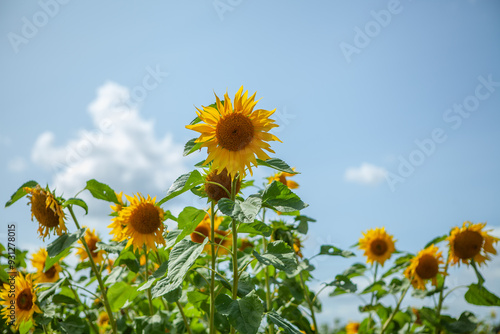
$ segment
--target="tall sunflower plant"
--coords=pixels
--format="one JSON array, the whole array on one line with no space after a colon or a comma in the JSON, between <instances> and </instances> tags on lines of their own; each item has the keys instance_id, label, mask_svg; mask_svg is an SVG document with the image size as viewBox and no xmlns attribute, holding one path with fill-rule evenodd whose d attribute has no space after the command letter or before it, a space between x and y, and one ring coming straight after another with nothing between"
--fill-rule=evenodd
<instances>
[{"instance_id":1,"label":"tall sunflower plant","mask_svg":"<svg viewBox=\"0 0 500 334\"><path fill-rule=\"evenodd\" d=\"M356 245L363 252L368 264L356 263L315 292L310 286L319 284L314 277L313 259L319 256L331 259L356 257L355 251L345 250L333 245L322 245L318 254L307 258L304 248L310 223L316 221L302 213L308 205L294 192L300 186L294 179L299 172L275 156L270 142L281 142L271 131L278 126L272 118L274 110L257 109L256 93L251 95L241 87L232 99L226 92L221 100L216 94L214 104L196 108L196 118L185 127L199 134L185 145L184 156L206 150L206 156L190 172L178 177L166 193L157 198L139 193L126 194L92 178L75 197L65 198L56 195L56 191L32 181L24 183L5 205L9 206L26 197L31 211L31 218L38 226L38 235L46 245L31 254L16 249L13 254L0 244L0 257L7 261L0 265L0 278L3 284L0 294L4 322L0 326L4 333L207 333L277 334L434 332L439 333L455 333L457 328L480 328L471 313L466 312L456 319L444 314L446 298L450 292L445 283L452 266L465 265L477 272L478 281L468 287L465 297L470 304L499 306L499 299L487 289L479 268L496 252L494 247L499 239L490 235L483 224L467 223L453 230L449 235L437 238L416 255L396 251L396 239L383 228L367 230ZM364 301L359 309L366 317L360 322L349 322L345 327L327 328L318 323L317 316L322 310L319 294L327 289L333 297L346 293L357 294ZM89 209L87 203L76 196L83 191L109 204L109 238L104 238L94 229L81 224L75 213L77 209L86 215ZM167 209L170 200L181 195L205 199L207 204L200 208L188 206L175 215ZM404 308L402 301L411 289L414 296L425 299L437 298L436 307ZM260 185L252 179L254 168L273 169ZM358 292L360 277L366 277L371 283ZM386 304L388 295L395 296L395 305ZM447 250L437 247L447 241Z\"/></svg>"}]
</instances>

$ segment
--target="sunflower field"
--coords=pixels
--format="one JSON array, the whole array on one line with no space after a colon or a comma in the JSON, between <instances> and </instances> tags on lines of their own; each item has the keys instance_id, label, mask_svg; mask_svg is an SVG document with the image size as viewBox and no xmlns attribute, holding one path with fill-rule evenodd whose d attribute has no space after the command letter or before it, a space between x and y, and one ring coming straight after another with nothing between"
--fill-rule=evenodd
<instances>
[{"instance_id":1,"label":"sunflower field","mask_svg":"<svg viewBox=\"0 0 500 334\"><path fill-rule=\"evenodd\" d=\"M344 333L500 333L493 321L480 320L471 312L465 311L457 317L446 314L447 297L454 291L447 283L455 267L462 266L473 272L477 278L460 291L468 304L500 307L500 298L490 291L480 269L495 255L499 238L493 236L484 223L467 221L458 223L451 231L442 231L415 255L396 247L397 238L380 226L360 232L359 240L351 240L355 247L363 252L363 256L342 272L336 273L318 289L312 289L315 266L303 254L303 244L314 218L300 213L308 205L293 191L300 186L292 178L300 172L274 155L270 142L281 140L269 131L277 126L272 117L275 110L257 109L256 94L251 95L241 87L232 99L226 92L222 100L216 95L214 104L197 108L197 117L186 127L199 135L185 144L184 156L206 149L206 154L191 172L179 176L167 192L154 197L140 193L126 194L95 179L88 180L84 189L70 197L63 197L50 187L29 181L20 186L7 203L7 207L27 200L34 224L38 224L38 234L47 246L31 254L16 248L9 238L0 247L2 261L0 275L3 285L0 295L3 333L197 333L287 334ZM321 300L345 294L359 295L362 322L340 323L333 329L318 323L317 316L322 310ZM101 236L77 219L76 210L88 213L88 204L78 196L83 192L109 204L109 237ZM167 209L170 200L178 196L193 196L207 200L204 207L187 206L176 215ZM327 263L342 258L355 258L354 252L326 243L314 257L324 257ZM251 179L255 168L269 169L269 178L263 182ZM401 306L409 295L430 302L422 306ZM75 267L64 262L71 253L80 259ZM360 278L370 281L369 285L360 285Z\"/></svg>"}]
</instances>

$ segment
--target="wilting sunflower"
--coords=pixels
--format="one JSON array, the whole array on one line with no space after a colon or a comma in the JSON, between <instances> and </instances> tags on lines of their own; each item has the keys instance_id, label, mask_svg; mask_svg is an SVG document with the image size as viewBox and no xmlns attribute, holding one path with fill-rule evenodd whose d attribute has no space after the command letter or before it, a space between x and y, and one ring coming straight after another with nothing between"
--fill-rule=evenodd
<instances>
[{"instance_id":1,"label":"wilting sunflower","mask_svg":"<svg viewBox=\"0 0 500 334\"><path fill-rule=\"evenodd\" d=\"M230 176L225 168L220 172L216 169L212 170L206 175L203 190L206 194L208 198L216 202L223 198L229 198L231 193L232 181ZM237 179L235 192L236 194L239 192L241 185L241 179Z\"/></svg>"},{"instance_id":2,"label":"wilting sunflower","mask_svg":"<svg viewBox=\"0 0 500 334\"><path fill-rule=\"evenodd\" d=\"M163 236L164 227L163 223L164 219L164 211L160 207L156 206L156 197L152 198L148 195L147 199L140 194L135 195L137 196L132 197L125 195L131 205L122 208L119 212L119 219L123 229L115 229L111 232L115 234L115 240L120 241L128 239L127 247L133 245L134 250L139 249L146 245L147 251L152 249L156 250L156 244L160 244L165 245L165 240Z\"/></svg>"},{"instance_id":3,"label":"wilting sunflower","mask_svg":"<svg viewBox=\"0 0 500 334\"><path fill-rule=\"evenodd\" d=\"M247 166L252 175L251 165L257 166L256 157L263 160L271 158L263 150L274 153L267 141L280 141L277 137L268 132L273 128L278 126L275 121L269 118L275 111L260 110L253 110L258 101L254 101L255 93L248 98L248 91L243 92L243 85L235 95L234 107L227 93L225 94L223 104L216 94L216 108L202 106L203 110L198 109L197 115L202 122L186 126L186 128L202 133L196 142L201 143L201 147L207 147L208 156L204 164L212 162L213 168L221 170L226 168L232 179L238 173L243 177Z\"/></svg>"},{"instance_id":4,"label":"wilting sunflower","mask_svg":"<svg viewBox=\"0 0 500 334\"><path fill-rule=\"evenodd\" d=\"M228 254L228 252L226 248L230 248L232 244L232 234L228 231L220 230L218 229L224 218L216 215L214 218L214 230L215 234L214 239L216 253L217 255ZM207 213L203 219L198 225L193 233L191 233L191 241L198 243L203 243L206 237L210 238L211 232L211 226L210 215ZM211 247L210 243L207 243L204 248L204 252L211 253ZM220 245L224 247L218 247L217 245Z\"/></svg>"},{"instance_id":5,"label":"wilting sunflower","mask_svg":"<svg viewBox=\"0 0 500 334\"><path fill-rule=\"evenodd\" d=\"M450 236L446 239L449 243L450 255L450 261L452 265L463 263L469 265L472 258L476 263L480 265L491 258L488 253L493 254L497 253L493 245L499 241L500 239L488 234L489 231L483 231L483 229L486 225L486 223L482 223L474 224L469 221L464 221L462 228L456 227L451 231Z\"/></svg>"},{"instance_id":6,"label":"wilting sunflower","mask_svg":"<svg viewBox=\"0 0 500 334\"><path fill-rule=\"evenodd\" d=\"M437 286L437 275L440 273L444 275L444 270L440 270L440 265L444 264L442 252L438 252L439 248L433 245L432 245L421 251L411 260L410 265L405 269L404 275L410 280L412 280L412 284L414 288L424 290L426 289L425 285L428 280L432 280L432 285Z\"/></svg>"},{"instance_id":7,"label":"wilting sunflower","mask_svg":"<svg viewBox=\"0 0 500 334\"><path fill-rule=\"evenodd\" d=\"M62 270L61 266L57 262L47 270L45 270L45 266L48 254L45 248L39 248L38 252L34 253L31 262L32 266L37 270L33 277L33 278L36 283L55 282L59 279L59 274Z\"/></svg>"},{"instance_id":8,"label":"wilting sunflower","mask_svg":"<svg viewBox=\"0 0 500 334\"><path fill-rule=\"evenodd\" d=\"M32 214L31 219L35 217L39 224L38 232L43 241L51 232L60 236L63 232L66 233L67 229L64 222L65 216L61 205L52 193L47 189L42 189L38 184L35 188L25 187L24 190L28 193L28 197L30 200Z\"/></svg>"},{"instance_id":9,"label":"wilting sunflower","mask_svg":"<svg viewBox=\"0 0 500 334\"><path fill-rule=\"evenodd\" d=\"M349 322L345 327L346 334L357 334L359 330L360 324L361 323L355 322Z\"/></svg>"},{"instance_id":10,"label":"wilting sunflower","mask_svg":"<svg viewBox=\"0 0 500 334\"><path fill-rule=\"evenodd\" d=\"M31 320L34 324L33 316L34 312L43 313L36 304L37 297L36 296L36 290L34 287L30 273L25 277L19 272L16 277L12 277L13 281L15 278L15 286L13 283L14 293L11 289L10 283L4 283L3 289L0 293L0 304L4 305L1 312L8 325L13 325L17 331L21 323Z\"/></svg>"},{"instance_id":11,"label":"wilting sunflower","mask_svg":"<svg viewBox=\"0 0 500 334\"><path fill-rule=\"evenodd\" d=\"M289 180L286 178L294 176L295 174L288 173L284 172L279 172L270 177L268 177L269 183L272 183L273 181L277 181L282 183L288 187L290 189L295 189L299 187L298 183L292 180ZM295 171L295 168L292 169Z\"/></svg>"},{"instance_id":12,"label":"wilting sunflower","mask_svg":"<svg viewBox=\"0 0 500 334\"><path fill-rule=\"evenodd\" d=\"M364 237L359 239L359 248L364 250L364 255L367 256L367 263L379 262L382 266L386 260L388 260L395 251L395 247L393 237L386 232L384 227L381 228L371 229L364 233L363 232Z\"/></svg>"},{"instance_id":13,"label":"wilting sunflower","mask_svg":"<svg viewBox=\"0 0 500 334\"><path fill-rule=\"evenodd\" d=\"M94 262L99 264L104 261L103 254L106 252L103 250L97 250L97 242L100 242L101 240L97 234L95 233L95 229L91 230L87 228L84 238L92 255ZM89 257L81 240L77 240L80 245L77 251L77 254L80 258L82 262Z\"/></svg>"},{"instance_id":14,"label":"wilting sunflower","mask_svg":"<svg viewBox=\"0 0 500 334\"><path fill-rule=\"evenodd\" d=\"M119 192L121 193L115 193L118 200L119 204L115 204L110 206L113 212L110 215L114 217L110 220L113 222L107 227L112 229L113 230L109 233L115 236L111 240L118 241L122 240L124 239L123 232L123 225L121 221L120 216L119 214L122 209L123 208L127 206L123 201L123 192Z\"/></svg>"}]
</instances>

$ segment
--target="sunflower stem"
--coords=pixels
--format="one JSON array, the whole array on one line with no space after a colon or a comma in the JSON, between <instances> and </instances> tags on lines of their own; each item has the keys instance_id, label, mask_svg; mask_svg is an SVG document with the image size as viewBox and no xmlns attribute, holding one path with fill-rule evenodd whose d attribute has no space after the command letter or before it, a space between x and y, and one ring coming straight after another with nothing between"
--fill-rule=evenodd
<instances>
[{"instance_id":1,"label":"sunflower stem","mask_svg":"<svg viewBox=\"0 0 500 334\"><path fill-rule=\"evenodd\" d=\"M80 239L85 248L86 252L87 252L92 269L94 272L98 281L101 292L106 310L108 314L109 320L114 334L117 334L116 322L113 315L107 296L106 289L102 280L100 273L95 264L92 254L84 237L81 237ZM77 229L81 229L81 228L75 215L73 210L72 205L68 205L68 209L76 225Z\"/></svg>"},{"instance_id":2,"label":"sunflower stem","mask_svg":"<svg viewBox=\"0 0 500 334\"><path fill-rule=\"evenodd\" d=\"M373 278L373 282L374 284L377 280L377 276L379 265L379 264L377 261L375 264L374 276ZM372 325L372 311L370 311L369 316L368 325L368 329L370 329ZM372 292L370 302L370 306L373 306L374 301L375 297L375 292Z\"/></svg>"},{"instance_id":3,"label":"sunflower stem","mask_svg":"<svg viewBox=\"0 0 500 334\"><path fill-rule=\"evenodd\" d=\"M411 286L412 286L411 281L413 281L413 276L412 279L409 281L407 286L403 291L395 308L388 319L387 319L382 328L380 334L383 334L386 330L393 319L395 315L396 315L400 308L400 306L406 294Z\"/></svg>"},{"instance_id":4,"label":"sunflower stem","mask_svg":"<svg viewBox=\"0 0 500 334\"><path fill-rule=\"evenodd\" d=\"M318 328L316 318L315 316L314 305L309 296L309 291L307 287L303 278L302 271L299 274L300 281L303 289L305 298L310 310L311 314L310 313L314 328L313 333L318 333ZM296 254L297 259L298 261L298 257Z\"/></svg>"},{"instance_id":5,"label":"sunflower stem","mask_svg":"<svg viewBox=\"0 0 500 334\"><path fill-rule=\"evenodd\" d=\"M211 268L210 293L210 316L209 321L210 325L209 329L211 334L215 333L215 325L214 321L215 311L215 275L216 265L215 242L215 205L214 201L211 201L210 222L211 230L210 234L211 250Z\"/></svg>"},{"instance_id":6,"label":"sunflower stem","mask_svg":"<svg viewBox=\"0 0 500 334\"><path fill-rule=\"evenodd\" d=\"M145 255L145 281L149 280L148 279L148 256L147 247L145 243L143 246L143 247ZM148 287L147 292L149 307L150 315L153 316L154 312L154 310L152 302L151 288L149 288Z\"/></svg>"},{"instance_id":7,"label":"sunflower stem","mask_svg":"<svg viewBox=\"0 0 500 334\"><path fill-rule=\"evenodd\" d=\"M238 240L237 231L237 224L236 220L232 217L232 227L233 241L232 245L233 251L232 255L233 275L233 282L232 299L237 301L238 281L239 276L238 269L238 261L237 254L238 256L237 244ZM240 175L236 175L232 181L231 188L231 199L234 203L236 196L236 187L239 176ZM235 328L231 325L231 333L235 333Z\"/></svg>"},{"instance_id":8,"label":"sunflower stem","mask_svg":"<svg viewBox=\"0 0 500 334\"><path fill-rule=\"evenodd\" d=\"M444 299L444 294L445 280L447 275L447 271L449 266L449 260L450 252L448 252L448 254L444 271L443 276L443 281L441 285L441 289L440 291L438 304L436 312L437 316L437 325L435 329L435 334L439 334L441 330L441 324L440 326L441 318L441 312Z\"/></svg>"},{"instance_id":9,"label":"sunflower stem","mask_svg":"<svg viewBox=\"0 0 500 334\"><path fill-rule=\"evenodd\" d=\"M186 328L189 334L192 334L192 332L187 319L184 313L183 308L179 301L176 301L176 304L178 307L184 322Z\"/></svg>"},{"instance_id":10,"label":"sunflower stem","mask_svg":"<svg viewBox=\"0 0 500 334\"><path fill-rule=\"evenodd\" d=\"M267 312L271 311L272 307L272 302L270 286L269 271L269 269L267 265L264 270L265 272L266 297L266 310ZM268 242L266 236L263 236L264 252L264 254L267 250ZM269 332L270 334L274 334L274 326L273 324L269 324ZM265 218L266 210L264 207L262 215L262 221L265 225Z\"/></svg>"},{"instance_id":11,"label":"sunflower stem","mask_svg":"<svg viewBox=\"0 0 500 334\"><path fill-rule=\"evenodd\" d=\"M99 330L96 327L94 323L91 319L89 314L88 313L88 308L86 304L82 303L80 298L79 297L79 296L73 287L73 286L70 281L69 286L70 290L72 291L77 301L82 305L83 309L83 311L89 322L89 323L96 334L99 334Z\"/></svg>"}]
</instances>

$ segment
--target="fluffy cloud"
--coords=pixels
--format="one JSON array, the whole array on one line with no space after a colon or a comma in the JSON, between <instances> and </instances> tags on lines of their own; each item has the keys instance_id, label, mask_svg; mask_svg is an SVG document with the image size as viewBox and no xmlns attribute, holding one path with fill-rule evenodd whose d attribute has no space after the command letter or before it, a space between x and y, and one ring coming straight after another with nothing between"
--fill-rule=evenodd
<instances>
[{"instance_id":1,"label":"fluffy cloud","mask_svg":"<svg viewBox=\"0 0 500 334\"><path fill-rule=\"evenodd\" d=\"M377 185L381 183L386 178L387 172L384 168L380 167L367 163L362 163L360 167L351 167L346 170L344 177L347 181L356 183L364 185Z\"/></svg>"},{"instance_id":2,"label":"fluffy cloud","mask_svg":"<svg viewBox=\"0 0 500 334\"><path fill-rule=\"evenodd\" d=\"M128 194L139 192L161 197L176 178L187 171L182 153L183 145L175 143L171 135L167 134L160 138L155 137L154 122L143 118L131 99L129 89L109 81L98 89L96 98L89 106L88 110L93 122L94 128L81 130L74 138L65 143L57 144L55 135L51 132L42 133L35 142L31 157L34 163L49 170L53 173L51 188L57 188L57 194L63 193L65 197L71 197L85 187L86 181L93 178L108 184L117 191L123 191ZM93 203L90 220L96 220L87 225L96 227L104 225L98 222L96 214L109 213L109 205L98 200L99 203ZM80 195L87 200L89 195L85 192Z\"/></svg>"}]
</instances>

